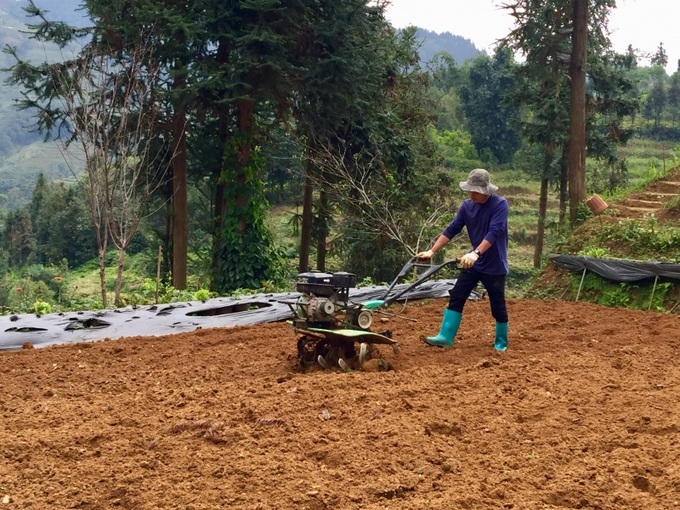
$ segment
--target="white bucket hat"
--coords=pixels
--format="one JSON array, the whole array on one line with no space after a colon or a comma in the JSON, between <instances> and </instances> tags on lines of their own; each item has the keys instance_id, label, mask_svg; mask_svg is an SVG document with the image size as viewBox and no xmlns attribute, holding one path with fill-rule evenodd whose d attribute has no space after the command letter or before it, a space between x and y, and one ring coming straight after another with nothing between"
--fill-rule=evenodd
<instances>
[{"instance_id":1,"label":"white bucket hat","mask_svg":"<svg viewBox=\"0 0 680 510\"><path fill-rule=\"evenodd\" d=\"M498 187L490 183L490 176L487 170L481 169L473 169L470 173L467 180L458 184L463 191L475 192L486 195L490 195L498 189Z\"/></svg>"}]
</instances>

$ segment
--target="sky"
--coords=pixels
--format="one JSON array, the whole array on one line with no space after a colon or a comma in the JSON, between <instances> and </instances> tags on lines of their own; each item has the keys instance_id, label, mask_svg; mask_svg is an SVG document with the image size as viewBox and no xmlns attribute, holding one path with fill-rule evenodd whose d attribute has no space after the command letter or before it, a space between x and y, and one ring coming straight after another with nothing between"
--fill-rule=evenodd
<instances>
[{"instance_id":1,"label":"sky","mask_svg":"<svg viewBox=\"0 0 680 510\"><path fill-rule=\"evenodd\" d=\"M497 40L508 34L513 27L513 18L500 6L505 2L501 0L392 0L386 11L386 17L396 29L412 25L439 33L448 32L468 39L479 49L491 54ZM612 9L609 19L610 38L615 52L624 53L630 44L640 53L654 54L662 41L669 60L666 70L669 75L678 70L678 60L680 60L680 0L616 0L617 7ZM640 65L649 65L648 60L640 59Z\"/></svg>"}]
</instances>

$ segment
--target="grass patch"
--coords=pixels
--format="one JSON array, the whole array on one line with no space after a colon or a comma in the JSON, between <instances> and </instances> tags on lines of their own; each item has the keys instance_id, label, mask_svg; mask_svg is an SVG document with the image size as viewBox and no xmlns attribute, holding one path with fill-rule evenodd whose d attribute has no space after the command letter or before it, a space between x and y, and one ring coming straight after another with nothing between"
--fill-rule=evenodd
<instances>
[{"instance_id":1,"label":"grass patch","mask_svg":"<svg viewBox=\"0 0 680 510\"><path fill-rule=\"evenodd\" d=\"M570 275L570 288L569 293L566 297L575 299L578 294L580 300L611 307L623 307L632 309L664 311L664 304L672 291L673 285L667 282L658 283L655 288L652 281L646 284L635 284L610 282L592 273L587 273L581 284L581 275Z\"/></svg>"}]
</instances>

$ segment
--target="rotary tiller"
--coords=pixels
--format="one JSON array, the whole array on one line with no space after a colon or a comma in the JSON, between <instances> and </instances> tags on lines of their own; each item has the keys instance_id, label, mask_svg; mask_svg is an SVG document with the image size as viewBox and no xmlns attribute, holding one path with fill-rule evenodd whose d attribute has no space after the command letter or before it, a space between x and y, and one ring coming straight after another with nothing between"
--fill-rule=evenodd
<instances>
[{"instance_id":1,"label":"rotary tiller","mask_svg":"<svg viewBox=\"0 0 680 510\"><path fill-rule=\"evenodd\" d=\"M350 289L356 287L356 275L348 272L325 273L312 271L298 274L296 288L300 295L296 301L282 301L289 305L294 316L292 323L294 332L298 334L297 348L300 367L307 367L317 364L325 368L339 367L346 371L362 368L367 360L375 356L375 345L391 346L394 352L398 352L398 344L393 338L390 330L378 332L371 331L374 313L386 313L384 309L408 292L431 278L445 266L457 266L458 260L451 260L438 265L419 264L414 257L406 263L397 276L379 299L357 303L350 300ZM412 268L427 268L415 281L394 293L394 288L398 281L406 277ZM378 369L389 369L389 363L383 359L378 359Z\"/></svg>"}]
</instances>

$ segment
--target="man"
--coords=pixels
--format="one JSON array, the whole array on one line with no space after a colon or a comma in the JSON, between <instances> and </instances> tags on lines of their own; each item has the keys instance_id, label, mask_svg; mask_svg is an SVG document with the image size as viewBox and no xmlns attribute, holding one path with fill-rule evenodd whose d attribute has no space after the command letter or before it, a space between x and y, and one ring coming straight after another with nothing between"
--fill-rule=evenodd
<instances>
[{"instance_id":1,"label":"man","mask_svg":"<svg viewBox=\"0 0 680 510\"><path fill-rule=\"evenodd\" d=\"M460 258L462 269L454 287L450 292L450 299L448 307L445 311L440 332L435 336L425 338L428 344L441 347L451 346L461 323L464 306L471 292L480 280L486 289L489 297L492 315L496 321L494 347L498 352L507 350L508 334L508 317L505 296L505 282L508 271L507 253L508 237L508 204L505 198L494 194L498 187L490 183L489 173L483 169L475 169L470 172L467 181L460 183L460 188L468 193L469 198L463 201L454 218L439 237L431 249L417 254L418 259L431 259L433 255L449 243L451 239L466 227L472 249Z\"/></svg>"}]
</instances>

